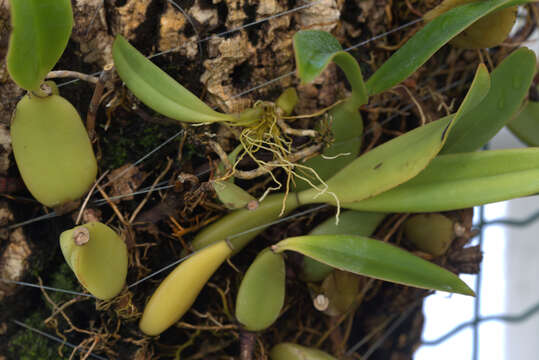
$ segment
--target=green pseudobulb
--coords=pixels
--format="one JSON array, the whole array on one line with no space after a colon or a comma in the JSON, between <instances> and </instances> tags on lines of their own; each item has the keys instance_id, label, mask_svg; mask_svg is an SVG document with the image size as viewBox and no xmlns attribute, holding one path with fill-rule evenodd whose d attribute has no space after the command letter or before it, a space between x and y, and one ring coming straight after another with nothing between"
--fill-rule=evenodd
<instances>
[{"instance_id":1,"label":"green pseudobulb","mask_svg":"<svg viewBox=\"0 0 539 360\"><path fill-rule=\"evenodd\" d=\"M50 207L59 205L78 199L88 191L95 179L97 172L97 164L89 138L79 115L74 107L67 100L55 94L44 98L26 95L17 105L11 124L11 133L14 156L20 172L25 184L34 197L43 204Z\"/></svg>"},{"instance_id":2,"label":"green pseudobulb","mask_svg":"<svg viewBox=\"0 0 539 360\"><path fill-rule=\"evenodd\" d=\"M322 351L317 349L311 348L306 347L292 343L280 343L272 348L270 352L270 359L273 360L337 360L337 359Z\"/></svg>"},{"instance_id":3,"label":"green pseudobulb","mask_svg":"<svg viewBox=\"0 0 539 360\"><path fill-rule=\"evenodd\" d=\"M348 272L336 269L325 278L321 286L322 292L328 301L328 307L321 311L330 316L337 316L342 315L348 312L358 297L360 290L361 280L358 275Z\"/></svg>"},{"instance_id":4,"label":"green pseudobulb","mask_svg":"<svg viewBox=\"0 0 539 360\"><path fill-rule=\"evenodd\" d=\"M437 213L430 214L418 214L408 219L404 224L404 232L407 238L420 250L435 256L441 256L448 250L455 237L454 224L452 220L445 216Z\"/></svg>"},{"instance_id":5,"label":"green pseudobulb","mask_svg":"<svg viewBox=\"0 0 539 360\"><path fill-rule=\"evenodd\" d=\"M271 250L267 249L259 254L247 271L242 281L238 292L236 304L236 317L240 323L244 325L249 331L258 331L263 330L272 325L278 317L284 304L285 294L285 264L282 254L274 254Z\"/></svg>"},{"instance_id":6,"label":"green pseudobulb","mask_svg":"<svg viewBox=\"0 0 539 360\"><path fill-rule=\"evenodd\" d=\"M457 36L451 40L451 44L457 47L466 49L487 48L493 47L501 44L508 36L516 20L517 10L518 6L513 6L496 11L480 19ZM477 0L444 0L443 2L424 16L426 21L430 21L447 11L455 7L479 1Z\"/></svg>"},{"instance_id":7,"label":"green pseudobulb","mask_svg":"<svg viewBox=\"0 0 539 360\"><path fill-rule=\"evenodd\" d=\"M60 244L62 252L66 261L83 287L96 297L103 300L110 299L119 294L124 286L127 273L128 261L127 247L124 242L116 232L104 224L97 222L92 222L63 232L60 236Z\"/></svg>"}]
</instances>

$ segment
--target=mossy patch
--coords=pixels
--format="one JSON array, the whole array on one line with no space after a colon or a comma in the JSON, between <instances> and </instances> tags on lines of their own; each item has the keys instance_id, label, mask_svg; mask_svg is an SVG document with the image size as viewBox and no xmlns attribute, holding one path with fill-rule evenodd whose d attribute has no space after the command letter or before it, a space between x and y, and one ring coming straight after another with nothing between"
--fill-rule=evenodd
<instances>
[{"instance_id":1,"label":"mossy patch","mask_svg":"<svg viewBox=\"0 0 539 360\"><path fill-rule=\"evenodd\" d=\"M134 162L154 149L181 129L175 126L167 126L155 124L151 124L141 121L129 121L126 126L112 126L106 134L100 135L103 157L99 165L105 169L114 169L122 166L129 162ZM151 167L153 157L151 157L144 163ZM157 158L162 159L163 153L162 149ZM171 147L175 148L173 141Z\"/></svg>"},{"instance_id":2,"label":"mossy patch","mask_svg":"<svg viewBox=\"0 0 539 360\"><path fill-rule=\"evenodd\" d=\"M62 263L56 272L53 273L50 279L50 286L60 289L75 291L81 291L75 276L67 264L68 263ZM73 295L57 292L49 292L50 298L56 303L61 303L69 300L73 298Z\"/></svg>"},{"instance_id":3,"label":"mossy patch","mask_svg":"<svg viewBox=\"0 0 539 360\"><path fill-rule=\"evenodd\" d=\"M11 359L32 360L38 359L43 360L50 360L65 359L66 357L59 356L56 346L52 345L50 340L42 336L27 329L22 329L14 336L13 336L9 344L8 351ZM39 312L35 312L28 317L24 322L27 325L35 328L42 329L43 325L41 320L45 317Z\"/></svg>"}]
</instances>

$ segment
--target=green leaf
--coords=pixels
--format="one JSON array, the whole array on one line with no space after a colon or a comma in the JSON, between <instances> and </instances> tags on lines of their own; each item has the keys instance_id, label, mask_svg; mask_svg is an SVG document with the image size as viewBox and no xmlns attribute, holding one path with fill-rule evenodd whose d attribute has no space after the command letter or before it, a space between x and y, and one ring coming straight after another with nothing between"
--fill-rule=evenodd
<instances>
[{"instance_id":1,"label":"green leaf","mask_svg":"<svg viewBox=\"0 0 539 360\"><path fill-rule=\"evenodd\" d=\"M334 54L342 51L342 48L338 41L328 32L317 30L304 30L298 32L294 35L293 40L298 75L303 82L308 83L313 81L327 66L332 60Z\"/></svg>"},{"instance_id":2,"label":"green leaf","mask_svg":"<svg viewBox=\"0 0 539 360\"><path fill-rule=\"evenodd\" d=\"M420 173L438 153L444 145L454 123L459 123L460 118L476 106L476 102L484 98L489 90L489 77L485 65L479 65L476 75L464 100L455 114L420 127L387 142L379 146L358 158L327 181L328 188L326 192L320 196L320 201L336 203L334 195L342 202L356 202L379 194L403 183ZM316 189L300 192L300 202L313 203L317 201Z\"/></svg>"},{"instance_id":3,"label":"green leaf","mask_svg":"<svg viewBox=\"0 0 539 360\"><path fill-rule=\"evenodd\" d=\"M41 84L48 72L51 71L61 56L69 40L73 24L73 18L70 0L11 0L11 15L12 29L7 57L7 68L11 77L20 87L30 91L38 91Z\"/></svg>"},{"instance_id":4,"label":"green leaf","mask_svg":"<svg viewBox=\"0 0 539 360\"><path fill-rule=\"evenodd\" d=\"M154 64L132 46L119 34L114 41L112 52L116 69L121 79L132 92L145 104L157 112L175 120L186 122L200 123L222 121L237 121L237 116L224 114L214 111L197 97Z\"/></svg>"},{"instance_id":5,"label":"green leaf","mask_svg":"<svg viewBox=\"0 0 539 360\"><path fill-rule=\"evenodd\" d=\"M491 74L491 87L487 96L471 111L467 114L454 126L441 153L445 154L452 153L470 152L479 149L484 145L512 118L519 108L528 91L534 76L536 65L536 58L534 52L526 48L520 48L507 57Z\"/></svg>"},{"instance_id":6,"label":"green leaf","mask_svg":"<svg viewBox=\"0 0 539 360\"><path fill-rule=\"evenodd\" d=\"M278 317L284 304L285 294L285 265L284 260L281 254L275 254L270 249L266 249L258 255L247 271L239 287L236 303L236 318L250 331L259 331L265 329L273 324Z\"/></svg>"},{"instance_id":7,"label":"green leaf","mask_svg":"<svg viewBox=\"0 0 539 360\"><path fill-rule=\"evenodd\" d=\"M346 235L310 235L285 239L271 248L278 253L287 250L295 251L327 264L338 269L383 280L405 285L428 289L432 289L468 295L474 295L473 291L461 280L454 274L409 252L384 242L360 236Z\"/></svg>"},{"instance_id":8,"label":"green leaf","mask_svg":"<svg viewBox=\"0 0 539 360\"><path fill-rule=\"evenodd\" d=\"M512 133L529 146L539 146L539 102L529 101L519 115L509 122L508 126Z\"/></svg>"},{"instance_id":9,"label":"green leaf","mask_svg":"<svg viewBox=\"0 0 539 360\"><path fill-rule=\"evenodd\" d=\"M429 212L455 210L529 195L539 192L539 148L530 148L443 155L436 157L423 172L409 181L395 188L377 196L354 204L340 204L346 208L365 211L396 212Z\"/></svg>"},{"instance_id":10,"label":"green leaf","mask_svg":"<svg viewBox=\"0 0 539 360\"><path fill-rule=\"evenodd\" d=\"M308 160L303 164L313 169L322 180L326 180L339 170L346 166L356 158L360 150L363 131L363 122L358 108L368 102L368 96L359 65L355 59L348 53L344 51L338 42L330 33L317 30L301 30L294 35L294 47L298 74L303 82L311 82L333 61L343 70L352 88L352 95L342 103L330 110L330 125L333 137L333 143L325 149L323 154ZM295 191L301 191L306 189L310 186L305 181L300 180ZM306 171L306 176L315 183L319 183Z\"/></svg>"},{"instance_id":11,"label":"green leaf","mask_svg":"<svg viewBox=\"0 0 539 360\"><path fill-rule=\"evenodd\" d=\"M366 83L369 95L374 95L389 89L404 80L412 74L446 43L479 19L495 11L506 7L528 3L535 0L491 0L487 1L479 1L452 9L437 17L426 25L409 40L395 53L370 77Z\"/></svg>"},{"instance_id":12,"label":"green leaf","mask_svg":"<svg viewBox=\"0 0 539 360\"><path fill-rule=\"evenodd\" d=\"M453 138L453 132L458 131L466 127L467 123L465 120L471 117L466 117L473 109L478 107L478 105L489 93L491 85L491 80L487 69L484 64L480 64L478 67L467 94L454 116L454 119L450 128L450 132L447 137L447 139L441 152L449 145L447 143Z\"/></svg>"},{"instance_id":13,"label":"green leaf","mask_svg":"<svg viewBox=\"0 0 539 360\"><path fill-rule=\"evenodd\" d=\"M446 132L453 117L447 117L415 129L405 134L391 140L377 147L356 159L332 177L327 182L328 188L326 192L320 195L314 188L299 193L300 203L308 203L327 202L335 204L335 200L331 192L342 202L356 202L388 190L412 178L425 168L442 147Z\"/></svg>"},{"instance_id":14,"label":"green leaf","mask_svg":"<svg viewBox=\"0 0 539 360\"><path fill-rule=\"evenodd\" d=\"M328 219L313 229L308 235L322 235L331 234L335 235L346 234L353 235L370 236L386 216L384 213L377 213L353 211L347 211L340 214L338 225L334 217ZM329 266L308 257L304 257L302 265L302 279L306 281L313 282L322 281L333 269Z\"/></svg>"},{"instance_id":15,"label":"green leaf","mask_svg":"<svg viewBox=\"0 0 539 360\"><path fill-rule=\"evenodd\" d=\"M304 30L297 32L294 36L294 46L298 75L303 82L312 82L327 66L332 60L344 71L346 76L352 87L352 102L358 107L368 102L368 96L359 65L352 55L344 51L336 39L330 33L318 30Z\"/></svg>"}]
</instances>

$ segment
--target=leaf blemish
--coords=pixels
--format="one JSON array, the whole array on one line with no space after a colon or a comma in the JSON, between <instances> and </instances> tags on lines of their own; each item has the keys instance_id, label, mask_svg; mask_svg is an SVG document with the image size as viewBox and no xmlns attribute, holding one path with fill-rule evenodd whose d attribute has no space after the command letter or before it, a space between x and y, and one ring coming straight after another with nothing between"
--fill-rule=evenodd
<instances>
[{"instance_id":1,"label":"leaf blemish","mask_svg":"<svg viewBox=\"0 0 539 360\"><path fill-rule=\"evenodd\" d=\"M377 164L374 168L374 170L376 170L380 168L383 164L383 162L381 162Z\"/></svg>"}]
</instances>

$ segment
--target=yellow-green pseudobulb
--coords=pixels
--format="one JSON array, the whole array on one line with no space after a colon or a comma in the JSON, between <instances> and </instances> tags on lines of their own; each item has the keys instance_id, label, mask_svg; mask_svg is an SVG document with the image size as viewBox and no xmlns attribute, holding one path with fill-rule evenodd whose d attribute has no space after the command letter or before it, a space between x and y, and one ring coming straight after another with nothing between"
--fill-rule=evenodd
<instances>
[{"instance_id":1,"label":"yellow-green pseudobulb","mask_svg":"<svg viewBox=\"0 0 539 360\"><path fill-rule=\"evenodd\" d=\"M266 249L258 255L247 271L241 283L238 293L236 303L236 319L250 331L258 331L263 330L272 325L278 317L284 304L285 292L285 264L282 254L275 254L270 249Z\"/></svg>"},{"instance_id":2,"label":"yellow-green pseudobulb","mask_svg":"<svg viewBox=\"0 0 539 360\"><path fill-rule=\"evenodd\" d=\"M421 214L413 216L404 223L404 235L420 250L435 256L443 255L447 251L455 237L454 224L452 220L445 216L437 213L430 214Z\"/></svg>"},{"instance_id":3,"label":"yellow-green pseudobulb","mask_svg":"<svg viewBox=\"0 0 539 360\"><path fill-rule=\"evenodd\" d=\"M336 269L325 278L321 286L322 293L326 300L327 307L317 308L330 316L338 316L347 312L354 303L357 298L360 291L360 276L352 273ZM315 306L318 296L315 300Z\"/></svg>"},{"instance_id":4,"label":"yellow-green pseudobulb","mask_svg":"<svg viewBox=\"0 0 539 360\"><path fill-rule=\"evenodd\" d=\"M24 182L29 190L36 199L43 204L50 207L59 205L78 199L88 191L95 179L97 172L97 164L89 138L79 115L74 107L67 100L55 94L44 98L26 95L17 105L11 124L11 134L14 156Z\"/></svg>"},{"instance_id":5,"label":"yellow-green pseudobulb","mask_svg":"<svg viewBox=\"0 0 539 360\"><path fill-rule=\"evenodd\" d=\"M273 360L337 360L336 358L320 350L315 349L302 346L292 343L280 343L272 348L270 352L270 359Z\"/></svg>"},{"instance_id":6,"label":"yellow-green pseudobulb","mask_svg":"<svg viewBox=\"0 0 539 360\"><path fill-rule=\"evenodd\" d=\"M490 48L501 44L508 36L516 20L517 10L517 5L499 10L480 19L473 24L457 36L451 40L451 44L457 47L469 49L484 48ZM477 0L444 0L442 3L424 15L425 21L431 21L436 17L455 7L479 1Z\"/></svg>"},{"instance_id":7,"label":"yellow-green pseudobulb","mask_svg":"<svg viewBox=\"0 0 539 360\"><path fill-rule=\"evenodd\" d=\"M75 274L81 285L97 298L104 300L110 299L119 294L125 285L128 265L128 257L127 248L124 242L116 232L104 224L97 222L92 222L63 232L60 237L60 244L62 252L66 261Z\"/></svg>"},{"instance_id":8,"label":"yellow-green pseudobulb","mask_svg":"<svg viewBox=\"0 0 539 360\"><path fill-rule=\"evenodd\" d=\"M182 262L163 280L146 305L139 326L145 334L153 336L158 335L178 321L189 309L195 301L202 288L217 269L233 252L225 240L207 246L191 255L188 259Z\"/></svg>"}]
</instances>

